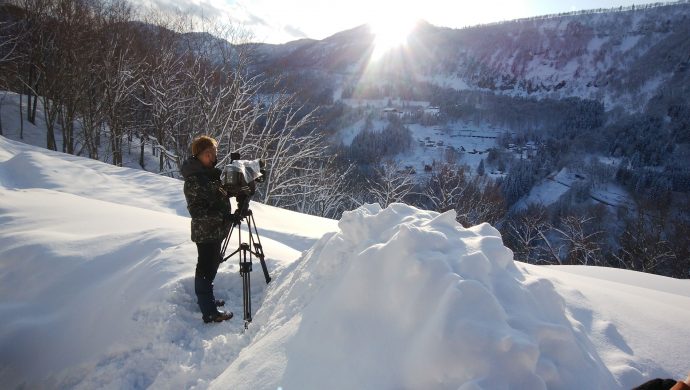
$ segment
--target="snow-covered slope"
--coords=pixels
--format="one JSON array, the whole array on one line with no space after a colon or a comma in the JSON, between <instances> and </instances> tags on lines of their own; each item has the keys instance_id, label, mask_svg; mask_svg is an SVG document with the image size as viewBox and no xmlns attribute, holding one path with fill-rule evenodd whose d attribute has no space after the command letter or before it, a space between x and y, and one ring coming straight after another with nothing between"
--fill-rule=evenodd
<instances>
[{"instance_id":1,"label":"snow-covered slope","mask_svg":"<svg viewBox=\"0 0 690 390\"><path fill-rule=\"evenodd\" d=\"M460 388L465 389L628 388L652 376L681 377L687 373L690 333L690 282L618 270L575 267L538 267L514 262L495 229L485 224L466 229L455 223L452 213L439 214L396 204L384 210L371 204L345 214L339 222L303 215L259 204L252 204L274 281L266 287L258 271L253 274L254 321L244 333L241 318L221 324L203 325L196 306L192 283L196 251L190 239L181 181L32 147L0 137L0 354L0 382L6 388L208 388ZM241 283L234 258L222 266L215 283L218 294L241 317Z\"/></svg>"},{"instance_id":2,"label":"snow-covered slope","mask_svg":"<svg viewBox=\"0 0 690 390\"><path fill-rule=\"evenodd\" d=\"M689 28L690 3L660 3L627 8L593 10L588 12L523 19L460 29L452 29L421 23L413 30L406 46L399 52L394 51L382 61L370 61L374 36L364 25L319 41L306 40L280 45L264 45L259 62L266 68L278 67L298 73L313 69L315 78L325 75L334 90L352 88L371 82L369 86L420 83L416 88L423 88L423 81L438 87L460 90L490 91L497 94L543 98L579 97L604 102L607 110L619 106L632 112L643 110L649 102L672 93L678 96L688 96L690 60L687 54L690 49ZM422 95L407 98L429 98ZM408 95L411 89L401 88Z\"/></svg>"},{"instance_id":3,"label":"snow-covered slope","mask_svg":"<svg viewBox=\"0 0 690 390\"><path fill-rule=\"evenodd\" d=\"M0 382L9 389L24 383L30 387L129 388L144 388L151 384L171 388L187 387L208 382L225 369L243 343L241 320L222 327L202 327L193 291L193 276L197 250L189 238L189 221L180 181L128 168L121 168L91 160L28 146L0 137L0 319ZM254 203L253 209L272 272L295 259L325 232L337 228L333 221L303 215ZM241 284L235 261L228 261L221 269L217 279L218 297L228 300L231 309L241 317ZM254 283L256 306L260 301L264 287L263 283Z\"/></svg>"}]
</instances>

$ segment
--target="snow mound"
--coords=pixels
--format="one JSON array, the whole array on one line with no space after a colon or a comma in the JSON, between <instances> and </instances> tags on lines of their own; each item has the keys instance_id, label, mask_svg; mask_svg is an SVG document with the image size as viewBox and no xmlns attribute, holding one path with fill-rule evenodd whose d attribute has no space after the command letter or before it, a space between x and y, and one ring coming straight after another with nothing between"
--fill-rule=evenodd
<instances>
[{"instance_id":1,"label":"snow mound","mask_svg":"<svg viewBox=\"0 0 690 390\"><path fill-rule=\"evenodd\" d=\"M485 223L466 230L456 222L454 212L439 213L424 211L402 204L394 204L383 210L377 205L367 205L343 215L337 232L327 234L279 276L266 292L266 297L251 326L252 340L230 367L212 383L212 387L240 389L310 388L426 388L483 389L519 388L530 389L614 388L618 386L583 330L569 321L564 301L548 280L523 274L513 263L512 252L504 246L497 230Z\"/></svg>"}]
</instances>

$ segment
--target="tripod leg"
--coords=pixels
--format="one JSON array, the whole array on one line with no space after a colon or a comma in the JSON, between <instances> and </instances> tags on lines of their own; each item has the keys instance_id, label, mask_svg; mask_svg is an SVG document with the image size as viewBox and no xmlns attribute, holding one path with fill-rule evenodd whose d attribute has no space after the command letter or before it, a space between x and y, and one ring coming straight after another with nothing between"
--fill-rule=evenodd
<instances>
[{"instance_id":1,"label":"tripod leg","mask_svg":"<svg viewBox=\"0 0 690 390\"><path fill-rule=\"evenodd\" d=\"M252 320L251 299L251 283L249 274L245 275L246 281L246 285L245 287L247 291L245 295L245 306L244 304L245 310L244 316L245 324L245 329Z\"/></svg>"},{"instance_id":2,"label":"tripod leg","mask_svg":"<svg viewBox=\"0 0 690 390\"><path fill-rule=\"evenodd\" d=\"M242 275L243 281L243 303L244 313L245 329L248 325L248 323L252 321L251 314L251 286L250 273L246 272Z\"/></svg>"},{"instance_id":3,"label":"tripod leg","mask_svg":"<svg viewBox=\"0 0 690 390\"><path fill-rule=\"evenodd\" d=\"M222 245L220 254L221 262L221 263L227 260L227 258L231 257L232 255L225 257L226 250L233 232L235 225L233 224L227 236L224 240Z\"/></svg>"},{"instance_id":4,"label":"tripod leg","mask_svg":"<svg viewBox=\"0 0 690 390\"><path fill-rule=\"evenodd\" d=\"M243 284L243 306L244 312L245 330L252 320L251 315L251 280L250 280L252 268L251 259L246 258L250 252L248 244L241 244L240 249L241 249L240 256L240 272Z\"/></svg>"},{"instance_id":5,"label":"tripod leg","mask_svg":"<svg viewBox=\"0 0 690 390\"><path fill-rule=\"evenodd\" d=\"M249 214L247 221L248 228L250 235L250 242L252 243L260 262L264 275L266 283L270 283L271 279L267 267L265 260L265 256L256 225L254 219L253 214ZM258 242L254 243L253 241L254 234Z\"/></svg>"}]
</instances>

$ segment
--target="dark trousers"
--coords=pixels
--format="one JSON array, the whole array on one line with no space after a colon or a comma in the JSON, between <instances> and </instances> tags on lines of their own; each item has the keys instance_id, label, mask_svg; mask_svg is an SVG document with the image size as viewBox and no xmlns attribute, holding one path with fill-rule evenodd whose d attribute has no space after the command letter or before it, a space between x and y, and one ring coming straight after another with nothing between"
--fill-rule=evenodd
<instances>
[{"instance_id":1,"label":"dark trousers","mask_svg":"<svg viewBox=\"0 0 690 390\"><path fill-rule=\"evenodd\" d=\"M216 312L215 299L213 292L213 282L217 272L221 260L220 253L222 241L212 242L197 243L198 255L198 261L196 266L195 279L195 293L197 297L197 301L203 316L208 316Z\"/></svg>"}]
</instances>

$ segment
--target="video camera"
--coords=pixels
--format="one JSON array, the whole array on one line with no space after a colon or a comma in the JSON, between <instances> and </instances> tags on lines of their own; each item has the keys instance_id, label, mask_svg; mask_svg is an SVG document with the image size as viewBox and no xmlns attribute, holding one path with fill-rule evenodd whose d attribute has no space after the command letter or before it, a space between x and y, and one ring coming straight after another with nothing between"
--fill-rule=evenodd
<instances>
[{"instance_id":1,"label":"video camera","mask_svg":"<svg viewBox=\"0 0 690 390\"><path fill-rule=\"evenodd\" d=\"M230 162L225 167L225 184L231 194L237 198L237 209L235 213L238 221L246 217L249 210L249 201L256 191L256 183L264 182L266 164L264 159L246 160L242 160L239 152L233 152L230 156Z\"/></svg>"}]
</instances>

